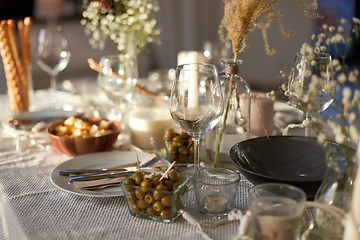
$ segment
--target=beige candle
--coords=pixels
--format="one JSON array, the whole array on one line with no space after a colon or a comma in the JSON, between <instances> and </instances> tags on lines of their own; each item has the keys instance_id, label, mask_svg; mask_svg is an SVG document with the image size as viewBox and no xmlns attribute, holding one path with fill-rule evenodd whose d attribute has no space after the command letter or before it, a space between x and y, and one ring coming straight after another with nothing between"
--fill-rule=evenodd
<instances>
[{"instance_id":1,"label":"beige candle","mask_svg":"<svg viewBox=\"0 0 360 240\"><path fill-rule=\"evenodd\" d=\"M169 109L164 107L155 107L151 108L139 108L134 110L130 112L129 119L130 137L132 144L140 148L147 149L152 149L153 147L151 144L151 138L153 138L157 146L161 148L164 147L163 136L163 129L171 126L175 124L169 112Z\"/></svg>"},{"instance_id":2,"label":"beige candle","mask_svg":"<svg viewBox=\"0 0 360 240\"><path fill-rule=\"evenodd\" d=\"M250 132L256 136L260 137L263 136L270 136L273 134L274 126L273 120L274 116L274 101L266 97L266 93L256 92L252 92L251 95L250 126Z\"/></svg>"}]
</instances>

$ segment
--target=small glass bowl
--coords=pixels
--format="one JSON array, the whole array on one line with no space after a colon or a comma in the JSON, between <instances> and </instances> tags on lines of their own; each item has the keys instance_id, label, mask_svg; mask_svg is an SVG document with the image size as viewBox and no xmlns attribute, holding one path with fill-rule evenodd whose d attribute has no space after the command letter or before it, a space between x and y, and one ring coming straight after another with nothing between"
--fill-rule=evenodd
<instances>
[{"instance_id":1,"label":"small glass bowl","mask_svg":"<svg viewBox=\"0 0 360 240\"><path fill-rule=\"evenodd\" d=\"M180 128L173 128L163 129L164 140L166 153L166 159L171 163L176 160L175 166L192 166L194 163L194 144L191 136L190 136L184 132L182 132ZM173 130L173 137L169 137L169 130ZM200 145L201 147L202 140L200 140Z\"/></svg>"},{"instance_id":2,"label":"small glass bowl","mask_svg":"<svg viewBox=\"0 0 360 240\"><path fill-rule=\"evenodd\" d=\"M176 189L171 191L158 189L126 184L122 180L121 185L124 195L125 196L130 214L136 217L153 220L161 222L170 223L177 219L181 215L178 210L185 206L188 200L190 179L188 174L183 174L177 170L180 179L179 181L180 185ZM143 170L142 172L146 174L152 174L154 179L156 174L162 173L159 171ZM168 189L172 188L171 185L171 181L169 184ZM166 181L170 181L171 180L165 177ZM135 174L130 177L134 178Z\"/></svg>"}]
</instances>

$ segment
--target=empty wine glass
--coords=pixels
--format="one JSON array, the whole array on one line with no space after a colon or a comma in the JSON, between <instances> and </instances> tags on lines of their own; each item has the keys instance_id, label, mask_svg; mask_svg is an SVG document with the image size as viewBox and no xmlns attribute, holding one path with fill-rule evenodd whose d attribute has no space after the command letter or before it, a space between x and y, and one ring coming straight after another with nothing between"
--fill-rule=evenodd
<instances>
[{"instance_id":1,"label":"empty wine glass","mask_svg":"<svg viewBox=\"0 0 360 240\"><path fill-rule=\"evenodd\" d=\"M136 81L138 75L137 68L137 63L136 59L128 58L122 55L108 55L102 57L99 62L100 70L98 76L98 80L100 85L102 89L108 97L114 103L115 113L115 120L121 121L125 121L125 116L127 104L131 101L134 93Z\"/></svg>"},{"instance_id":2,"label":"empty wine glass","mask_svg":"<svg viewBox=\"0 0 360 240\"><path fill-rule=\"evenodd\" d=\"M57 78L59 73L66 68L70 59L70 52L67 50L68 44L67 40L61 26L58 26L50 22L47 27L39 30L38 35L38 41L36 61L40 68L46 72L50 75L50 89L54 92L52 101L55 105L55 107L59 108L57 94Z\"/></svg>"},{"instance_id":3,"label":"empty wine glass","mask_svg":"<svg viewBox=\"0 0 360 240\"><path fill-rule=\"evenodd\" d=\"M195 171L198 172L200 167L199 160L199 144L202 136L216 125L222 115L224 109L222 92L221 91L220 83L215 65L202 63L191 63L177 66L170 98L170 113L175 122L186 132L193 138L194 144L194 163Z\"/></svg>"},{"instance_id":4,"label":"empty wine glass","mask_svg":"<svg viewBox=\"0 0 360 240\"><path fill-rule=\"evenodd\" d=\"M333 101L335 96L335 84L332 73L332 60L331 55L324 53L318 53L318 54L307 56L297 54L295 60L294 65L290 74L288 87L290 103L301 111L305 116L305 120L302 124L305 128L305 136L310 136L310 125L312 116L321 112L328 108Z\"/></svg>"}]
</instances>

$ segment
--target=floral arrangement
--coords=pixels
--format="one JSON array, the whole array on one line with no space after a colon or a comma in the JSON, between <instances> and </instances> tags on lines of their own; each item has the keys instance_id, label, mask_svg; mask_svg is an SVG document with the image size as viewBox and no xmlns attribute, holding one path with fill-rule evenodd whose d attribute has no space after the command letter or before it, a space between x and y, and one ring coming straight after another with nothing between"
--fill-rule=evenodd
<instances>
[{"instance_id":1,"label":"floral arrangement","mask_svg":"<svg viewBox=\"0 0 360 240\"><path fill-rule=\"evenodd\" d=\"M320 28L321 32L317 35L313 34L311 38L314 44L303 43L299 53L304 56L310 61L316 56L325 53L330 53L331 49L335 50L335 55L331 63L332 74L335 80L329 85L315 77L311 76L311 83L309 89L298 96L301 100L303 104L311 108L316 103L313 96L319 95L317 86L324 89L336 86L337 91L341 91L343 98L339 101L333 101L331 106L336 112L335 116L331 116L327 119L321 119L315 123L318 127L318 131L317 136L320 143L322 143L326 140L333 139L336 143L350 146L351 141L358 141L360 134L358 127L360 123L359 115L360 111L359 105L360 95L360 90L358 87L360 83L360 76L359 71L356 67L350 68L345 61L347 54L354 42L358 42L360 38L360 20L354 17L349 25L346 20L342 19L339 26L329 26L325 24ZM275 99L281 92L286 96L290 95L287 84L286 83L281 86L281 91L273 91L268 93L268 97ZM284 77L290 77L286 74L281 72ZM326 128L322 125L326 123Z\"/></svg>"},{"instance_id":2,"label":"floral arrangement","mask_svg":"<svg viewBox=\"0 0 360 240\"><path fill-rule=\"evenodd\" d=\"M224 8L224 15L219 30L220 38L224 41L231 40L233 55L233 62L236 63L238 59L238 54L247 48L246 38L250 32L257 28L261 29L266 51L269 55L275 54L275 50L270 48L267 41L267 30L274 20L278 20L280 32L287 37L295 34L294 33L285 31L282 26L282 20L283 16L281 12L275 7L279 0L224 0L225 5ZM218 136L213 166L216 167L223 133L225 129L227 116L229 110L231 94L231 88L234 74L231 74L229 86L230 86L226 100L225 108L224 112L223 123ZM304 14L309 17L319 17L318 13L312 13L309 11L317 9L317 0L295 0Z\"/></svg>"},{"instance_id":3,"label":"floral arrangement","mask_svg":"<svg viewBox=\"0 0 360 240\"><path fill-rule=\"evenodd\" d=\"M80 23L85 27L85 33L91 36L89 40L90 45L94 48L104 49L105 40L109 39L117 44L117 49L120 54L137 54L146 47L148 43L156 42L156 43L160 44L160 40L158 36L160 33L160 29L155 28L156 20L154 16L154 12L160 11L156 0L84 0L84 5L83 18Z\"/></svg>"}]
</instances>

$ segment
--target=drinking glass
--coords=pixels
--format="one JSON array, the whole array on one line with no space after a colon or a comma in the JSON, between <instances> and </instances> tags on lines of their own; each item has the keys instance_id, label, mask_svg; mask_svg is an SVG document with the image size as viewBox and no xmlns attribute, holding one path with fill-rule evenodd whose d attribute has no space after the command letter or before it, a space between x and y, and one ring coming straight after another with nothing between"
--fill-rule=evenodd
<instances>
[{"instance_id":1,"label":"drinking glass","mask_svg":"<svg viewBox=\"0 0 360 240\"><path fill-rule=\"evenodd\" d=\"M249 209L250 213L246 213L250 218L250 223L247 235L255 240L261 239L294 240L299 239L301 228L301 221L303 213L303 210L306 199L306 195L304 191L297 187L281 183L265 183L254 186L249 189L248 195Z\"/></svg>"},{"instance_id":2,"label":"drinking glass","mask_svg":"<svg viewBox=\"0 0 360 240\"><path fill-rule=\"evenodd\" d=\"M136 80L138 76L136 59L126 58L122 55L106 55L101 58L99 63L100 69L98 76L98 80L101 87L109 99L113 102L115 109L115 120L124 121L125 119L126 108L128 104L132 99L135 89Z\"/></svg>"},{"instance_id":3,"label":"drinking glass","mask_svg":"<svg viewBox=\"0 0 360 240\"><path fill-rule=\"evenodd\" d=\"M216 68L214 64L198 63L190 63L177 66L175 73L173 85L170 98L170 113L175 122L186 132L193 138L194 144L194 162L195 172L199 172L199 144L202 136L216 125L222 115L224 109L223 98Z\"/></svg>"},{"instance_id":4,"label":"drinking glass","mask_svg":"<svg viewBox=\"0 0 360 240\"><path fill-rule=\"evenodd\" d=\"M290 103L301 111L305 116L305 120L303 124L305 127L305 136L310 136L310 125L312 116L321 112L328 108L333 101L335 96L335 84L332 73L332 60L331 55L324 53L320 53L310 56L305 56L298 54L296 55L293 67L290 74L288 87Z\"/></svg>"},{"instance_id":5,"label":"drinking glass","mask_svg":"<svg viewBox=\"0 0 360 240\"><path fill-rule=\"evenodd\" d=\"M41 28L38 33L38 40L36 61L40 68L46 72L50 75L50 89L54 92L52 101L54 104L58 104L57 91L57 80L59 72L60 72L66 68L70 59L70 52L67 50L68 44L67 40L61 26L58 26L54 24L48 24L47 28Z\"/></svg>"}]
</instances>

